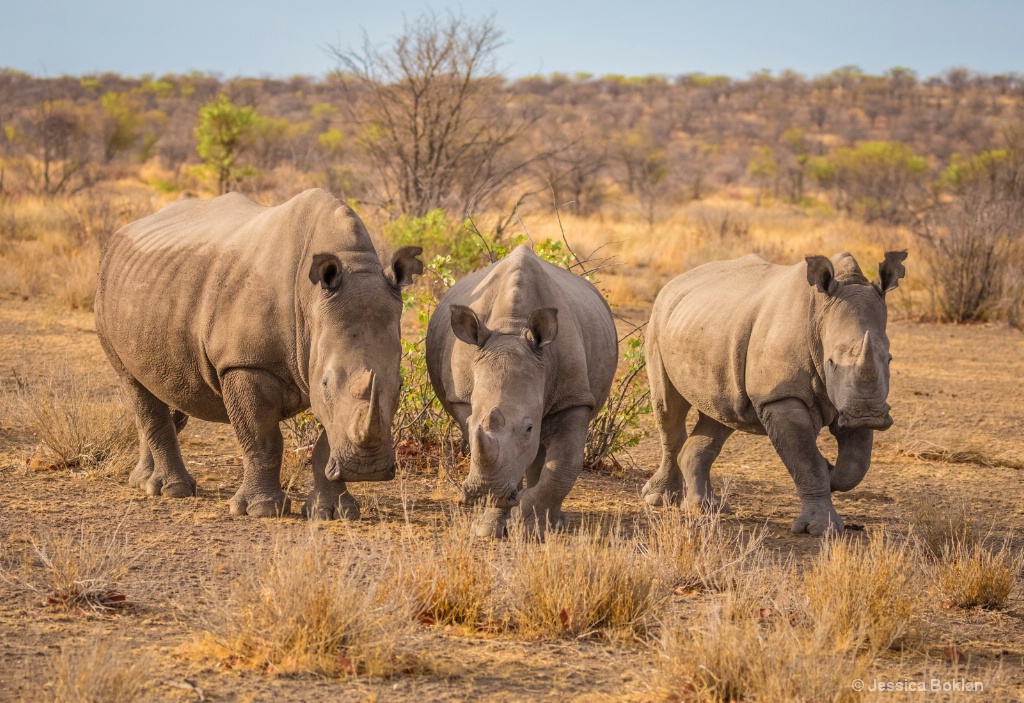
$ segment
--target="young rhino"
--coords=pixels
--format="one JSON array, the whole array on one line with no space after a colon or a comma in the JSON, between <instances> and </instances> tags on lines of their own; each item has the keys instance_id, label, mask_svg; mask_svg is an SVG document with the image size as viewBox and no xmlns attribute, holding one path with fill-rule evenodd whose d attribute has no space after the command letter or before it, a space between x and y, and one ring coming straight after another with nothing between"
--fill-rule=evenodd
<instances>
[{"instance_id":1,"label":"young rhino","mask_svg":"<svg viewBox=\"0 0 1024 703\"><path fill-rule=\"evenodd\" d=\"M358 517L358 506L346 490L345 481L387 480L395 475L391 425L399 393L401 289L423 270L417 246L400 249L385 270L359 217L325 190L309 190L277 207L265 207L235 193L207 201L179 201L120 230L109 240L101 261L95 312L99 341L122 381L138 422L140 458L128 481L154 496L180 497L194 495L197 485L184 466L176 436L189 417L232 424L243 453L243 481L229 504L232 515L273 516L289 512L289 503L278 482L283 448L280 421L310 407L324 428L313 450L314 489L303 511L310 517Z\"/></svg>"},{"instance_id":2,"label":"young rhino","mask_svg":"<svg viewBox=\"0 0 1024 703\"><path fill-rule=\"evenodd\" d=\"M646 502L657 506L684 498L687 504L713 509L717 502L710 484L710 468L728 437L735 431L768 435L795 483L803 507L791 530L819 535L831 528L841 532L845 525L832 505L831 492L854 489L869 469L874 430L886 430L892 423L887 402L890 359L885 296L904 275L906 252L886 252L877 281L870 284L851 255L845 252L830 259L817 255L791 267L770 264L756 255L700 266L672 280L657 296L647 333L646 356L655 417L662 440L662 464L643 489ZM818 450L815 442L821 428L827 425L839 444L836 465L832 466ZM686 417L692 406L699 414L692 434L687 438ZM682 473L676 459L682 448Z\"/></svg>"},{"instance_id":3,"label":"young rhino","mask_svg":"<svg viewBox=\"0 0 1024 703\"><path fill-rule=\"evenodd\" d=\"M479 536L502 536L509 511L514 508L534 529L562 526L564 519L561 506L581 470L589 422L607 399L617 364L617 337L610 309L598 290L583 278L538 258L528 246L520 246L504 259L457 282L443 298L428 325L426 357L432 385L445 410L457 420L470 449L471 470L463 486L465 504L484 502L490 506L473 529Z\"/></svg>"}]
</instances>

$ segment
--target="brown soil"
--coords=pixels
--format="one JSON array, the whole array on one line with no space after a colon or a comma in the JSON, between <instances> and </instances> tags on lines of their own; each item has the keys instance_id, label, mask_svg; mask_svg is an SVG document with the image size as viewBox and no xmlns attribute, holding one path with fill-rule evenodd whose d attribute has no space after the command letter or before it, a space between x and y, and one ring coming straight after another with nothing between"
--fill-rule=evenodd
<instances>
[{"instance_id":1,"label":"brown soil","mask_svg":"<svg viewBox=\"0 0 1024 703\"><path fill-rule=\"evenodd\" d=\"M416 636L435 654L437 671L384 681L275 676L255 671L231 671L181 655L180 646L196 640L210 588L230 581L232 563L279 532L306 529L298 513L304 492L293 495L293 516L282 520L231 519L227 503L240 479L239 449L229 427L193 421L183 435L183 454L201 489L196 499L149 499L118 481L99 475L29 468L36 442L27 429L0 417L0 548L23 549L41 529L124 527L132 546L144 555L126 594L134 606L122 615L102 616L63 612L0 583L0 700L36 700L50 676L46 657L62 647L88 642L97 632L116 633L132 644L118 655L126 660L145 654L152 658L152 700L194 701L200 698L182 682L194 681L211 701L387 700L634 700L647 698L655 648L597 642L519 641L507 635L472 635L426 626ZM1019 550L1024 522L1024 424L1019 405L1024 396L1024 334L1000 327L963 327L892 323L890 333L894 356L891 397L896 426L877 440L874 465L858 489L837 497L837 508L847 522L871 527L888 523L903 531L913 507L968 499L982 528L1013 537ZM1018 589L1006 609L996 612L947 610L935 601L925 618L930 628L919 648L883 665L889 677L910 678L943 659L943 647L953 642L976 670L1001 669L1001 688L1024 696L1024 597ZM41 303L0 300L0 377L11 388L15 371L21 379L41 376L64 360L115 388L115 378L97 343L91 314L59 312ZM727 519L751 526L767 525L773 547L800 560L817 552L820 540L788 533L798 502L788 474L765 438L736 435L726 446L713 472L718 486L726 485L735 514ZM331 530L374 530L381 524L431 530L454 498L449 485L433 476L406 474L400 481L352 487L365 512L359 524L331 524ZM643 520L639 490L658 459L655 439L648 438L632 453L638 467L620 478L598 473L584 473L565 506L571 518L621 515L628 520ZM672 607L683 613L686 597L678 597ZM822 447L834 453L825 434ZM643 318L641 309L626 317Z\"/></svg>"}]
</instances>

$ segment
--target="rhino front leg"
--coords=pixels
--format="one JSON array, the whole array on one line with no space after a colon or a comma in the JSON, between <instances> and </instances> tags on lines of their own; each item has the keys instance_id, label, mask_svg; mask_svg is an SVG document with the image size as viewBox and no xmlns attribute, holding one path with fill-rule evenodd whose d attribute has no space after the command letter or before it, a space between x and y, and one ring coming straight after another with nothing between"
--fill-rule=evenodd
<instances>
[{"instance_id":1,"label":"rhino front leg","mask_svg":"<svg viewBox=\"0 0 1024 703\"><path fill-rule=\"evenodd\" d=\"M236 369L228 372L220 380L226 410L243 453L243 475L242 484L230 501L231 515L239 516L269 517L287 515L290 510L290 502L280 487L280 469L283 451L283 439L279 425L282 415L284 391L280 380L271 374L257 369Z\"/></svg>"},{"instance_id":2,"label":"rhino front leg","mask_svg":"<svg viewBox=\"0 0 1024 703\"><path fill-rule=\"evenodd\" d=\"M725 442L734 430L699 412L698 420L692 433L683 447L683 467L686 486L685 505L703 510L720 510L727 513L732 511L726 502L720 502L713 490L710 478L711 466L718 456Z\"/></svg>"},{"instance_id":3,"label":"rhino front leg","mask_svg":"<svg viewBox=\"0 0 1024 703\"><path fill-rule=\"evenodd\" d=\"M685 491L683 476L678 462L679 454L687 440L686 419L691 406L676 390L662 370L657 356L648 360L648 369L651 386L652 400L656 423L661 440L662 454L660 466L643 487L642 496L649 505L659 506L677 504L682 500Z\"/></svg>"},{"instance_id":4,"label":"rhino front leg","mask_svg":"<svg viewBox=\"0 0 1024 703\"><path fill-rule=\"evenodd\" d=\"M332 481L325 476L325 469L330 457L330 448L326 433L322 431L314 446L312 459L313 489L302 509L303 516L309 519L346 519L357 520L360 516L360 509L358 503L348 491L344 481Z\"/></svg>"},{"instance_id":5,"label":"rhino front leg","mask_svg":"<svg viewBox=\"0 0 1024 703\"><path fill-rule=\"evenodd\" d=\"M584 407L575 407L560 412L543 420L541 442L545 452L545 461L536 484L520 492L519 504L513 510L513 516L523 518L529 528L542 535L546 528L563 529L565 522L565 516L561 509L562 503L572 488L582 468L591 409Z\"/></svg>"},{"instance_id":6,"label":"rhino front leg","mask_svg":"<svg viewBox=\"0 0 1024 703\"><path fill-rule=\"evenodd\" d=\"M187 421L187 416L176 411L172 414L170 408L134 379L129 377L125 385L136 415L140 449L140 460L128 479L131 486L144 487L149 496L182 497L193 496L196 492L196 483L185 467L176 435Z\"/></svg>"},{"instance_id":7,"label":"rhino front leg","mask_svg":"<svg viewBox=\"0 0 1024 703\"><path fill-rule=\"evenodd\" d=\"M817 450L816 439L820 426L816 425L806 405L801 400L790 398L767 404L761 411L761 420L777 452L793 478L801 501L801 512L792 525L792 532L797 533L805 532L818 536L831 529L842 534L845 525L832 504L828 460Z\"/></svg>"}]
</instances>

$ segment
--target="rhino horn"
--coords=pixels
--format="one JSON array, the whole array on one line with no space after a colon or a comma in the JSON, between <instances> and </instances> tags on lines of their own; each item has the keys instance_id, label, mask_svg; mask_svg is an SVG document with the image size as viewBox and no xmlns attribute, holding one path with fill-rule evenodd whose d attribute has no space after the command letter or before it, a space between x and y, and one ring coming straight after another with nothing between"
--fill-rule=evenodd
<instances>
[{"instance_id":1,"label":"rhino horn","mask_svg":"<svg viewBox=\"0 0 1024 703\"><path fill-rule=\"evenodd\" d=\"M496 440L486 431L482 425L478 425L474 434L474 444L473 451L476 453L478 462L482 466L493 466L497 463L499 447Z\"/></svg>"},{"instance_id":2,"label":"rhino horn","mask_svg":"<svg viewBox=\"0 0 1024 703\"><path fill-rule=\"evenodd\" d=\"M375 447L380 445L384 438L384 425L379 400L379 386L376 375L373 371L367 371L364 375L368 374L368 393L363 393L367 403L365 411L356 415L355 437L359 445L366 447Z\"/></svg>"},{"instance_id":3,"label":"rhino horn","mask_svg":"<svg viewBox=\"0 0 1024 703\"><path fill-rule=\"evenodd\" d=\"M870 331L865 331L860 354L857 361L857 367L861 375L866 379L871 380L877 377L877 370L874 361L873 344Z\"/></svg>"}]
</instances>

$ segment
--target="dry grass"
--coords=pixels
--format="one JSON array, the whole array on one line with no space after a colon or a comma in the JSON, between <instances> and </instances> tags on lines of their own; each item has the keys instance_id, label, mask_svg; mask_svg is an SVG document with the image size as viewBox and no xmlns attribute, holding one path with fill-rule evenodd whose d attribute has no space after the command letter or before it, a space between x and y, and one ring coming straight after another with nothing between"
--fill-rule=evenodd
<instances>
[{"instance_id":1,"label":"dry grass","mask_svg":"<svg viewBox=\"0 0 1024 703\"><path fill-rule=\"evenodd\" d=\"M42 700L54 703L131 703L135 701L152 700L147 694L147 685L152 677L151 663L146 656L133 651L129 657L124 654L126 647L122 644L97 636L81 646L73 648L63 647L59 654L51 655L47 664L43 668L51 678L43 688Z\"/></svg>"},{"instance_id":2,"label":"dry grass","mask_svg":"<svg viewBox=\"0 0 1024 703\"><path fill-rule=\"evenodd\" d=\"M917 619L921 601L921 578L920 555L909 542L884 529L869 534L867 539L849 538L832 538L823 543L819 556L802 577L810 616L828 635L832 651L854 651L863 647L878 653L902 643L910 633Z\"/></svg>"},{"instance_id":3,"label":"dry grass","mask_svg":"<svg viewBox=\"0 0 1024 703\"><path fill-rule=\"evenodd\" d=\"M669 700L723 703L729 701L849 701L857 698L850 688L850 681L865 676L871 661L870 656L856 652L838 652L831 647L829 629L814 622L799 595L799 583L792 570L784 567L774 567L751 573L737 583L735 589L713 597L687 625L679 622L665 626L655 682L662 695Z\"/></svg>"},{"instance_id":4,"label":"dry grass","mask_svg":"<svg viewBox=\"0 0 1024 703\"><path fill-rule=\"evenodd\" d=\"M583 525L573 533L549 533L543 543L538 543L526 535L520 526L513 526L510 536L510 560L507 577L514 624L520 634L580 638L597 635L612 639L644 637L651 628L665 599L665 589L656 567L636 538L623 536L621 524L616 521L610 525Z\"/></svg>"},{"instance_id":5,"label":"dry grass","mask_svg":"<svg viewBox=\"0 0 1024 703\"><path fill-rule=\"evenodd\" d=\"M998 609L1004 607L1014 590L1018 588L1024 565L1024 553L1012 551L1009 541L1004 541L998 549L994 549L969 536L965 538L954 537L943 546L941 556L932 567L933 579L940 598L945 602L960 608Z\"/></svg>"},{"instance_id":6,"label":"dry grass","mask_svg":"<svg viewBox=\"0 0 1024 703\"><path fill-rule=\"evenodd\" d=\"M741 573L750 566L762 563L765 558L765 530L746 531L741 527L731 528L723 522L720 511L706 512L683 509L671 509L658 512L648 511L650 526L649 548L652 558L663 569L664 579L673 585L685 589L699 589L711 591L722 591L734 584Z\"/></svg>"},{"instance_id":7,"label":"dry grass","mask_svg":"<svg viewBox=\"0 0 1024 703\"><path fill-rule=\"evenodd\" d=\"M20 381L19 395L21 414L26 425L35 433L40 443L35 465L41 467L93 469L102 466L117 476L126 475L132 464L137 444L137 433L131 413L117 397L104 397L102 391L84 376L74 373L66 363L56 367L44 381Z\"/></svg>"},{"instance_id":8,"label":"dry grass","mask_svg":"<svg viewBox=\"0 0 1024 703\"><path fill-rule=\"evenodd\" d=\"M467 515L459 513L450 516L432 535L424 537L409 535L404 539L401 559L394 562L395 568L391 576L396 591L411 594L420 621L426 624L436 623L465 625L476 628L505 629L505 617L498 614L498 600L492 545L476 538L471 532L471 521Z\"/></svg>"},{"instance_id":9,"label":"dry grass","mask_svg":"<svg viewBox=\"0 0 1024 703\"><path fill-rule=\"evenodd\" d=\"M951 544L966 544L974 541L974 525L971 517L973 512L969 503L965 499L948 505L942 505L932 501L920 501L915 503L911 515L911 522L918 545L931 558L940 558Z\"/></svg>"},{"instance_id":10,"label":"dry grass","mask_svg":"<svg viewBox=\"0 0 1024 703\"><path fill-rule=\"evenodd\" d=\"M277 540L268 554L247 557L226 598L215 597L204 638L193 647L198 654L279 673L306 671L328 676L366 675L388 676L415 668L415 662L402 646L412 624L412 610L410 598L398 590L387 590L380 577L393 553L389 541L382 538L336 541L313 526L296 541Z\"/></svg>"},{"instance_id":11,"label":"dry grass","mask_svg":"<svg viewBox=\"0 0 1024 703\"><path fill-rule=\"evenodd\" d=\"M120 525L110 534L87 531L83 524L79 529L60 532L43 532L32 543L31 551L23 555L20 564L9 553L0 566L0 577L18 590L34 594L44 599L48 604L70 609L88 609L92 611L109 611L127 607L126 582L130 571L140 557L136 547L130 545Z\"/></svg>"}]
</instances>

